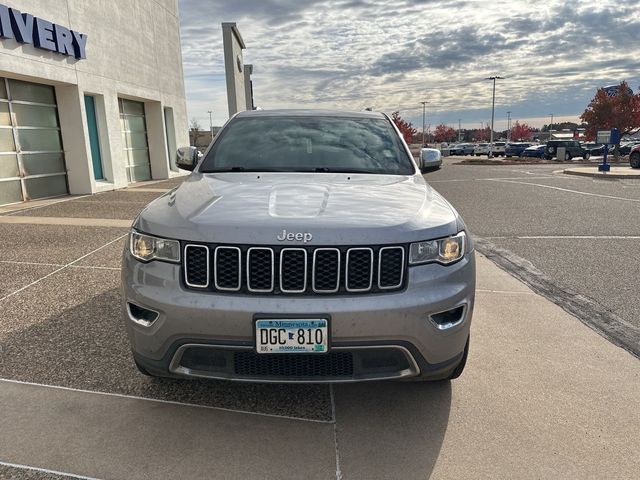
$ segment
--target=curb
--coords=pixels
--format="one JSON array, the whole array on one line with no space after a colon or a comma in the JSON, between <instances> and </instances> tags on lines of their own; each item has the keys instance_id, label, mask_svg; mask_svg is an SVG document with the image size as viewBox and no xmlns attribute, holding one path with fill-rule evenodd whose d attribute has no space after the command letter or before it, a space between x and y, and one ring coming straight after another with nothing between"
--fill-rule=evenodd
<instances>
[{"instance_id":1,"label":"curb","mask_svg":"<svg viewBox=\"0 0 640 480\"><path fill-rule=\"evenodd\" d=\"M586 177L615 180L620 179L640 179L640 169L630 174L624 174L608 172L602 172L596 171L592 172L586 171L577 171L569 169L565 169L562 173L568 175L581 176Z\"/></svg>"},{"instance_id":2,"label":"curb","mask_svg":"<svg viewBox=\"0 0 640 480\"><path fill-rule=\"evenodd\" d=\"M630 324L593 299L580 294L561 284L557 283L537 269L532 263L508 250L504 249L481 237L474 237L477 250L503 270L530 287L533 291L551 301L614 344L640 359L640 327Z\"/></svg>"}]
</instances>

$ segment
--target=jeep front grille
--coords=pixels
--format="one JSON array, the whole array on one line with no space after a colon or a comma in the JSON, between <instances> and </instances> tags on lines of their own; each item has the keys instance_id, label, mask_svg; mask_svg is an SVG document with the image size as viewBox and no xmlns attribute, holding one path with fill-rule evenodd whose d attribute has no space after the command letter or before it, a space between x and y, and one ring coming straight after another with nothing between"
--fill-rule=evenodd
<instances>
[{"instance_id":1,"label":"jeep front grille","mask_svg":"<svg viewBox=\"0 0 640 480\"><path fill-rule=\"evenodd\" d=\"M187 288L202 290L229 292L296 295L305 294L347 294L387 292L403 288L405 283L406 259L404 246L348 247L277 247L186 244L184 248L184 282Z\"/></svg>"}]
</instances>

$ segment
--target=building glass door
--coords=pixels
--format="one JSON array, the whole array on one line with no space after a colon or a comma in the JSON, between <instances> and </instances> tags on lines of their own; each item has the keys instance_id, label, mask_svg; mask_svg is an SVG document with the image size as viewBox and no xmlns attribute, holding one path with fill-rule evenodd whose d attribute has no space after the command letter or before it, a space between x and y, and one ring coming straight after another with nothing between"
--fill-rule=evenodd
<instances>
[{"instance_id":1,"label":"building glass door","mask_svg":"<svg viewBox=\"0 0 640 480\"><path fill-rule=\"evenodd\" d=\"M147 137L144 103L120 98L119 103L121 123L125 156L127 160L127 178L129 182L134 182L147 180L151 179L150 163Z\"/></svg>"},{"instance_id":2,"label":"building glass door","mask_svg":"<svg viewBox=\"0 0 640 480\"><path fill-rule=\"evenodd\" d=\"M63 195L68 193L66 173L54 88L51 86L9 79L0 78L0 205Z\"/></svg>"},{"instance_id":3,"label":"building glass door","mask_svg":"<svg viewBox=\"0 0 640 480\"><path fill-rule=\"evenodd\" d=\"M84 95L85 105L85 110L87 121L93 170L95 179L100 180L104 179L99 138L95 101L94 97L89 95Z\"/></svg>"}]
</instances>

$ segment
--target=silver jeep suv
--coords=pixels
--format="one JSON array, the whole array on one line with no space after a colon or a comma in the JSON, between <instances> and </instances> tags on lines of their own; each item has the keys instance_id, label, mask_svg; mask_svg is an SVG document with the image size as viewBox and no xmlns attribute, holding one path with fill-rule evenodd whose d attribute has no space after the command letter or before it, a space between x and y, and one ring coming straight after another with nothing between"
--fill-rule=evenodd
<instances>
[{"instance_id":1,"label":"silver jeep suv","mask_svg":"<svg viewBox=\"0 0 640 480\"><path fill-rule=\"evenodd\" d=\"M448 202L426 183L404 140L387 115L371 112L299 111L242 111L225 125L201 159L191 146L178 150L178 165L193 172L180 186L152 202L136 217L124 255L122 271L123 313L137 367L146 375L208 378L268 382L335 382L392 379L438 380L458 377L466 363L475 290L475 267L473 243L460 216Z\"/></svg>"}]
</instances>

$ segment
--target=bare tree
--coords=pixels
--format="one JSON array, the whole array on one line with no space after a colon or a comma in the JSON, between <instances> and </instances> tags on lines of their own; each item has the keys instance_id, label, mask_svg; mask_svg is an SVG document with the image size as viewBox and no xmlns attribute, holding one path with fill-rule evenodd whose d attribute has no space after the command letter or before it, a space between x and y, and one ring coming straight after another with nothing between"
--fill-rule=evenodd
<instances>
[{"instance_id":1,"label":"bare tree","mask_svg":"<svg viewBox=\"0 0 640 480\"><path fill-rule=\"evenodd\" d=\"M192 118L189 125L189 130L190 144L193 146L197 146L197 141L202 135L201 131L201 127L198 121L194 116Z\"/></svg>"}]
</instances>

